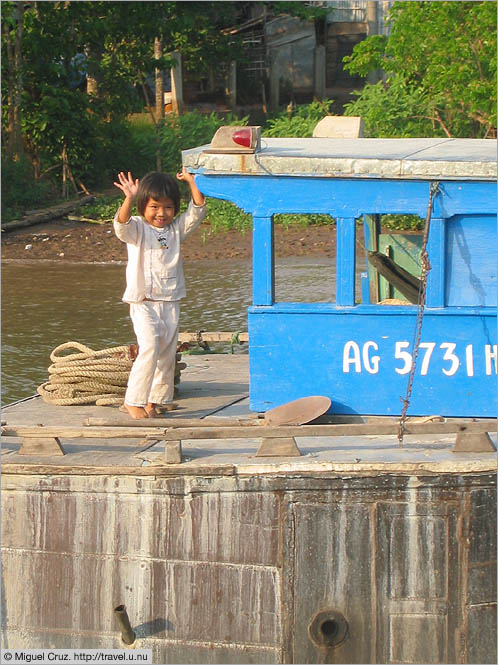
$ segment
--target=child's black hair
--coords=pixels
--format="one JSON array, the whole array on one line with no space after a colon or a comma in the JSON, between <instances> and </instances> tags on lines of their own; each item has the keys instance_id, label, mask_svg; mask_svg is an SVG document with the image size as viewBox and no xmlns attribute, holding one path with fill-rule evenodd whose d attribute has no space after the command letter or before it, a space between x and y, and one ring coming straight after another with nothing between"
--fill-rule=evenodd
<instances>
[{"instance_id":1,"label":"child's black hair","mask_svg":"<svg viewBox=\"0 0 498 665\"><path fill-rule=\"evenodd\" d=\"M157 200L166 197L172 200L174 206L175 214L178 214L180 207L180 193L178 185L175 179L171 176L167 174L159 172L150 172L143 177L140 181L137 195L136 204L137 210L140 215L143 215L147 204L150 198Z\"/></svg>"}]
</instances>

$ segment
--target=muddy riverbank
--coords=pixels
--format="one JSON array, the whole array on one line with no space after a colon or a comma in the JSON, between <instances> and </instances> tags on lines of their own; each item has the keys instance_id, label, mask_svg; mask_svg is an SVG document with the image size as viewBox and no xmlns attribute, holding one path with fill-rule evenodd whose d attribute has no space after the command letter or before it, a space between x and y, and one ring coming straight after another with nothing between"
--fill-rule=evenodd
<instances>
[{"instance_id":1,"label":"muddy riverbank","mask_svg":"<svg viewBox=\"0 0 498 665\"><path fill-rule=\"evenodd\" d=\"M115 237L110 223L103 225L60 219L2 233L2 260L30 261L35 260L76 263L111 262L126 261L126 246ZM208 260L239 259L250 258L252 250L252 233L248 230L245 234L235 230L212 233L209 224L204 224L190 235L184 244L182 250L185 261L194 260ZM292 226L287 229L275 224L275 257L304 256L316 256L331 257L335 256L335 226Z\"/></svg>"}]
</instances>

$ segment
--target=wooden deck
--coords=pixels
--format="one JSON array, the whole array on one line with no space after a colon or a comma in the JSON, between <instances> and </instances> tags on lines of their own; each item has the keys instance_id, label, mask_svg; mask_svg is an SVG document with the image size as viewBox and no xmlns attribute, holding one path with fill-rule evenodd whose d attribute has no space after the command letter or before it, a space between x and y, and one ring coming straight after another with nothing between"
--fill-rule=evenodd
<instances>
[{"instance_id":1,"label":"wooden deck","mask_svg":"<svg viewBox=\"0 0 498 665\"><path fill-rule=\"evenodd\" d=\"M419 423L420 419L408 420L408 432L401 448L396 438L396 418L356 418L346 430L325 425L303 426L282 433L295 438L302 456L256 457L263 435L272 435L263 422L248 410L248 355L212 355L186 356L187 368L183 371L178 400L179 409L153 421L134 421L114 407L80 406L52 406L35 397L4 407L2 415L4 430L2 453L3 475L22 473L140 475L235 475L276 473L366 473L390 471L404 474L425 471L429 473L464 473L494 471L497 467L494 452L454 454L456 430L446 422ZM30 434L40 425L40 434L59 438L65 455L32 455L20 454L22 428ZM174 439L173 426L182 442L183 463L165 464L165 439ZM233 437L227 438L227 430L217 431L231 421L254 425L254 429L233 427ZM185 427L201 420L207 425L205 437L198 428Z\"/></svg>"}]
</instances>

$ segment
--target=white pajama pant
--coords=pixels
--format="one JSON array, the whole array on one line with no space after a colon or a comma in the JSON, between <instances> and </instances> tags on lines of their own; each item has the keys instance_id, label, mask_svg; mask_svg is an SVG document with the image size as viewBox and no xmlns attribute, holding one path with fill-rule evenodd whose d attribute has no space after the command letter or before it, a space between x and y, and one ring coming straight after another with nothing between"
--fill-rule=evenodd
<instances>
[{"instance_id":1,"label":"white pajama pant","mask_svg":"<svg viewBox=\"0 0 498 665\"><path fill-rule=\"evenodd\" d=\"M127 390L125 396L125 404L142 407L149 403L164 404L172 401L174 393L174 380L180 306L179 301L144 301L130 304L130 314L139 349L138 355L133 364L129 377Z\"/></svg>"}]
</instances>

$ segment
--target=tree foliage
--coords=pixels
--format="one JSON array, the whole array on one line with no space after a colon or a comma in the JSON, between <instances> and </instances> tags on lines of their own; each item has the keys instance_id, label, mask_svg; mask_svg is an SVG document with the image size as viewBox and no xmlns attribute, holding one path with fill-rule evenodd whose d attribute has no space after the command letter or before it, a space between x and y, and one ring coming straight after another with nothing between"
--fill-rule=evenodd
<instances>
[{"instance_id":1,"label":"tree foliage","mask_svg":"<svg viewBox=\"0 0 498 665\"><path fill-rule=\"evenodd\" d=\"M391 8L389 20L391 31L389 36L372 36L357 45L351 56L344 58L345 66L350 72L364 76L380 68L385 72L384 79L375 85L367 83L354 102L347 106L346 115L362 115L367 135L387 137L418 136L483 137L496 136L496 31L497 27L496 2L431 2L395 2Z\"/></svg>"},{"instance_id":2,"label":"tree foliage","mask_svg":"<svg viewBox=\"0 0 498 665\"><path fill-rule=\"evenodd\" d=\"M314 129L318 122L326 115L330 115L333 100L314 100L311 104L299 105L288 111L282 111L269 118L262 130L262 137L295 137L300 138L311 137Z\"/></svg>"},{"instance_id":3,"label":"tree foliage","mask_svg":"<svg viewBox=\"0 0 498 665\"><path fill-rule=\"evenodd\" d=\"M75 180L94 187L117 168L125 168L133 163L134 149L125 118L132 112L143 108L142 93L147 92L146 79L159 70L170 68L174 61L172 53L181 51L183 68L202 76L210 73L222 77L229 61L243 57L237 35L223 29L237 24L239 17L249 15L256 3L205 1L201 2L161 1L134 2L91 0L72 0L44 2L16 0L2 2L2 74L4 87L2 103L3 158L21 160L24 149L31 162L35 178L59 178L64 169ZM272 12L284 11L312 19L316 11L302 2L265 3ZM156 147L159 154L163 121L154 118L156 129ZM154 53L154 44L161 40L162 57ZM149 97L147 104L153 108L155 100ZM115 163L119 153L121 167Z\"/></svg>"},{"instance_id":4,"label":"tree foliage","mask_svg":"<svg viewBox=\"0 0 498 665\"><path fill-rule=\"evenodd\" d=\"M181 50L185 66L203 72L215 63L219 68L235 48L232 40L220 33L220 26L232 20L233 3L224 3L225 11L220 14L218 2L70 2L2 2L2 70L4 85L2 112L2 130L4 138L12 136L15 122L32 162L36 179L61 169L63 154L73 175L92 186L111 169L115 169L116 139L120 145L126 145L127 131L123 119L133 110L138 110L141 105L137 90L155 67L170 67L173 61L168 54L159 62L154 57L154 37L162 38L165 54ZM12 146L11 157L20 158L19 143L4 140L2 144ZM133 152L128 151L131 164ZM20 53L16 58L16 44Z\"/></svg>"}]
</instances>

